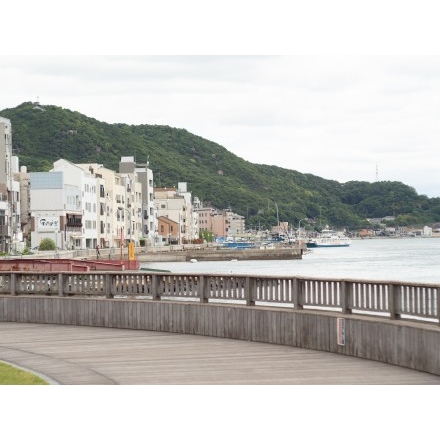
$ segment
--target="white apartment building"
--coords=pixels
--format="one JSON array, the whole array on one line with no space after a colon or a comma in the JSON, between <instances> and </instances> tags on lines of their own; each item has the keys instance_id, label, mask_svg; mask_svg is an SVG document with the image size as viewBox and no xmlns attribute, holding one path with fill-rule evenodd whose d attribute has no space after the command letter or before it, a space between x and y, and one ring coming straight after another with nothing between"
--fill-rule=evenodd
<instances>
[{"instance_id":1,"label":"white apartment building","mask_svg":"<svg viewBox=\"0 0 440 440\"><path fill-rule=\"evenodd\" d=\"M31 248L37 247L43 238L52 238L59 249L80 249L95 248L98 243L97 238L97 183L94 176L80 167L64 159L60 159L54 163L53 168L48 172L29 173L30 177L30 209L32 222L31 231Z\"/></svg>"},{"instance_id":2,"label":"white apartment building","mask_svg":"<svg viewBox=\"0 0 440 440\"><path fill-rule=\"evenodd\" d=\"M98 241L101 247L117 248L127 245L131 239L137 247L142 236L142 186L136 174L119 173L104 167L102 164L92 163L77 165L83 169L87 170L94 176L97 182L98 194L97 207L98 205L98 215L97 219L98 229Z\"/></svg>"},{"instance_id":3,"label":"white apartment building","mask_svg":"<svg viewBox=\"0 0 440 440\"><path fill-rule=\"evenodd\" d=\"M60 159L55 162L51 172L63 172L66 185L77 186L80 188L80 209L82 217L82 234L79 238L81 249L94 249L98 243L97 227L98 223L97 182L95 177L90 171L87 171L77 165L70 162L64 159Z\"/></svg>"},{"instance_id":4,"label":"white apartment building","mask_svg":"<svg viewBox=\"0 0 440 440\"><path fill-rule=\"evenodd\" d=\"M118 248L127 245L131 239L139 247L140 238L145 238L142 184L136 171L128 173L118 173L97 163L74 164L64 159L54 162L54 168L48 173L62 173L57 179L48 177L45 173L31 173L31 210L34 221L32 236L32 247L37 247L42 238L49 236L53 238L59 248L78 249L95 248L98 243L101 247ZM146 193L152 204L152 179L150 179L151 191ZM72 205L67 198L74 195L76 203ZM44 217L44 227L38 222ZM74 215L74 223L67 221ZM151 225L154 227L154 213ZM38 174L45 174L39 179ZM48 226L47 217L52 227ZM152 177L148 172L144 175ZM69 230L75 226L75 231Z\"/></svg>"},{"instance_id":5,"label":"white apartment building","mask_svg":"<svg viewBox=\"0 0 440 440\"><path fill-rule=\"evenodd\" d=\"M20 184L15 175L19 170L19 164L18 157L13 156L12 145L12 132L10 120L6 118L0 117L0 163L6 164L0 168L0 251L5 252L22 251L24 248L23 235L21 230L20 209Z\"/></svg>"},{"instance_id":6,"label":"white apartment building","mask_svg":"<svg viewBox=\"0 0 440 440\"><path fill-rule=\"evenodd\" d=\"M27 167L21 165L20 172L16 174L20 189L20 214L21 228L25 242L27 237L30 237L31 228L30 205L30 179L29 174L27 171Z\"/></svg>"},{"instance_id":7,"label":"white apartment building","mask_svg":"<svg viewBox=\"0 0 440 440\"><path fill-rule=\"evenodd\" d=\"M141 209L140 228L138 231L140 235L145 241L147 245L153 245L157 243L157 228L158 230L157 214L154 203L154 187L153 172L149 167L149 163L143 164L136 163L133 156L120 157L122 158L119 164L119 174L129 176L133 181L141 183Z\"/></svg>"},{"instance_id":8,"label":"white apartment building","mask_svg":"<svg viewBox=\"0 0 440 440\"><path fill-rule=\"evenodd\" d=\"M116 199L115 194L125 194L124 187L117 188L120 184L120 178L116 179L116 175L115 171L106 168L101 164L93 163L78 164L76 165L88 172L95 178L97 187L97 214L96 218L97 224L97 243L103 248L107 247L112 248L120 245L119 240L118 226L116 224ZM119 195L119 199L123 198Z\"/></svg>"},{"instance_id":9,"label":"white apartment building","mask_svg":"<svg viewBox=\"0 0 440 440\"><path fill-rule=\"evenodd\" d=\"M37 247L43 239L48 238L52 239L60 249L82 249L83 227L83 218L81 206L81 190L80 186L67 183L65 173L59 171L57 172L39 172L29 173L30 181L31 243L31 248Z\"/></svg>"},{"instance_id":10,"label":"white apartment building","mask_svg":"<svg viewBox=\"0 0 440 440\"><path fill-rule=\"evenodd\" d=\"M157 231L158 227L157 214L154 205L154 187L153 172L149 167L148 169L148 162L144 168L136 168L135 172L136 172L142 185L142 192L143 228L142 232L147 241L147 244L154 245L157 241Z\"/></svg>"},{"instance_id":11,"label":"white apartment building","mask_svg":"<svg viewBox=\"0 0 440 440\"><path fill-rule=\"evenodd\" d=\"M185 208L183 212L182 219L183 224L182 225L181 231L186 240L190 241L198 238L199 233L198 224L198 214L194 211L192 201L192 194L187 189L187 182L179 182L178 185L177 194L184 197L185 203Z\"/></svg>"},{"instance_id":12,"label":"white apartment building","mask_svg":"<svg viewBox=\"0 0 440 440\"><path fill-rule=\"evenodd\" d=\"M134 241L136 247L139 245L139 240L142 236L143 228L142 191L142 185L134 168L126 172L121 170L121 165L118 173L116 173L124 187L124 193L121 200L122 204L117 206L117 219L120 218L126 226L124 230L125 232L125 242Z\"/></svg>"}]
</instances>

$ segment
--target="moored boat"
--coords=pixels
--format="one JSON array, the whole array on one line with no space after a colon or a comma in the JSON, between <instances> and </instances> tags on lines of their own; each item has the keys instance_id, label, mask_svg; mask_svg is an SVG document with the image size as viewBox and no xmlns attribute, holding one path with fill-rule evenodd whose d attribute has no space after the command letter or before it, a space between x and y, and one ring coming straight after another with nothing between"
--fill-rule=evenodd
<instances>
[{"instance_id":1,"label":"moored boat","mask_svg":"<svg viewBox=\"0 0 440 440\"><path fill-rule=\"evenodd\" d=\"M255 248L255 244L254 242L244 241L239 242L241 241L232 242L228 241L223 243L223 246L227 248L240 249L242 249Z\"/></svg>"},{"instance_id":2,"label":"moored boat","mask_svg":"<svg viewBox=\"0 0 440 440\"><path fill-rule=\"evenodd\" d=\"M217 244L225 248L234 249L242 249L255 248L255 243L254 241L238 239L234 239L233 237L226 237L226 239L219 239L217 240Z\"/></svg>"}]
</instances>

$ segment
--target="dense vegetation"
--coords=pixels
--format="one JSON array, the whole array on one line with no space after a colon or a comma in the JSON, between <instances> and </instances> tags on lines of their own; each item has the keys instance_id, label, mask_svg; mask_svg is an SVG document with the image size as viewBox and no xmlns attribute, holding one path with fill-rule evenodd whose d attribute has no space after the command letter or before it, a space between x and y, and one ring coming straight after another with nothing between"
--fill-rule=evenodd
<instances>
[{"instance_id":1,"label":"dense vegetation","mask_svg":"<svg viewBox=\"0 0 440 440\"><path fill-rule=\"evenodd\" d=\"M15 108L0 111L0 115L11 120L13 132L13 146L15 154L19 156L20 164L27 166L28 171L48 171L55 160L63 158L75 163L96 162L116 171L122 156L134 156L137 163L148 163L154 174L156 186L176 186L178 182L188 182L188 189L206 205L210 204L218 208L229 208L246 217L248 227L268 228L280 221L285 221L295 226L302 218L312 219L311 224L356 229L368 225L366 218L378 218L395 215L399 225L424 225L440 221L440 198L429 198L423 195L418 195L414 189L400 182L377 182L373 183L353 181L343 184L335 181L274 166L252 164L229 152L226 148L181 129L166 126L146 125L108 124L72 111L54 106L45 106L44 111L34 108L34 103L26 102Z\"/></svg>"}]
</instances>

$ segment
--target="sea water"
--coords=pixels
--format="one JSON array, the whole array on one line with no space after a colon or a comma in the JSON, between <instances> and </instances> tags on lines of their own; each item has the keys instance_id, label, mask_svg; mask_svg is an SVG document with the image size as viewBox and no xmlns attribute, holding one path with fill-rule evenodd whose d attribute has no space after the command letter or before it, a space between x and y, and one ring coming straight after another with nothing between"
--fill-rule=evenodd
<instances>
[{"instance_id":1,"label":"sea water","mask_svg":"<svg viewBox=\"0 0 440 440\"><path fill-rule=\"evenodd\" d=\"M301 260L263 260L213 261L209 262L197 261L196 263L184 262L142 263L141 268L146 268L168 270L174 273L199 274L208 273L217 274L285 276L300 276L326 278L333 279L338 278L382 281L381 280L401 281L421 283L440 283L440 238L384 238L382 239L365 239L353 240L349 247L331 248L315 248L304 255Z\"/></svg>"}]
</instances>

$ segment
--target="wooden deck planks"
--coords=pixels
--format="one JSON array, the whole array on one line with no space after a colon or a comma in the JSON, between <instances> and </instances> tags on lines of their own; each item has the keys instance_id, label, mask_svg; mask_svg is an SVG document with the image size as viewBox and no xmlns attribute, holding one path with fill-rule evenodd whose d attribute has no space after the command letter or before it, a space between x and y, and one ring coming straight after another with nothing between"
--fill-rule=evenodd
<instances>
[{"instance_id":1,"label":"wooden deck planks","mask_svg":"<svg viewBox=\"0 0 440 440\"><path fill-rule=\"evenodd\" d=\"M269 344L209 337L123 329L80 327L61 325L9 323L1 322L0 327L0 359L34 370L62 384L188 384L192 385L207 384L408 384L440 384L440 377L404 368L342 355Z\"/></svg>"}]
</instances>

